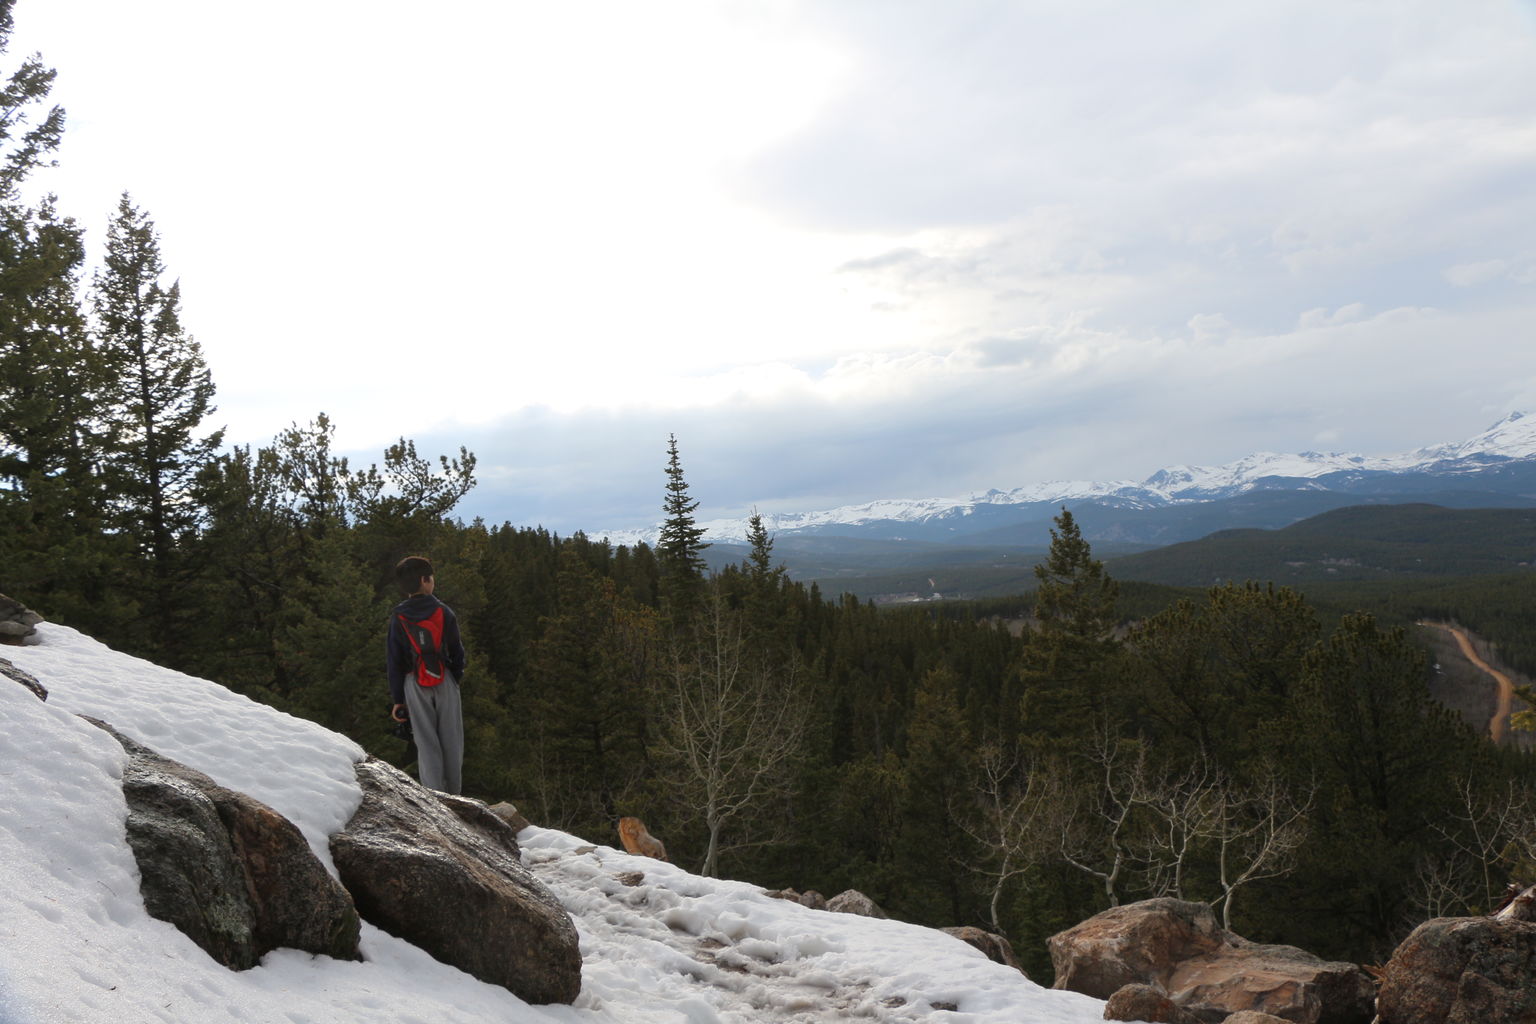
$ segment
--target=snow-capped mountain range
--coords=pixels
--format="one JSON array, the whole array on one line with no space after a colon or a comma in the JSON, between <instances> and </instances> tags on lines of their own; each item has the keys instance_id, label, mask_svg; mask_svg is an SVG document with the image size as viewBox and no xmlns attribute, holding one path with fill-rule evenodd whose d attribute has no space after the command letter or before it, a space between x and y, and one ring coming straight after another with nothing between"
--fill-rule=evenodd
<instances>
[{"instance_id":1,"label":"snow-capped mountain range","mask_svg":"<svg viewBox=\"0 0 1536 1024\"><path fill-rule=\"evenodd\" d=\"M956 497L881 500L806 513L762 514L770 534L866 532L879 524L886 535L900 524L930 527L971 517L999 522L997 513L1086 502L1102 507L1126 510L1151 509L1218 501L1260 491L1386 492L1399 483L1405 493L1424 492L1432 480L1449 490L1480 490L1483 484L1468 486L1468 479L1530 460L1536 470L1536 417L1515 411L1475 437L1386 456L1311 451L1294 454L1258 452L1222 466L1177 465L1161 469L1141 481L1053 481ZM746 540L747 518L701 521L708 541L729 543ZM616 544L655 543L660 526L649 530L598 532Z\"/></svg>"}]
</instances>

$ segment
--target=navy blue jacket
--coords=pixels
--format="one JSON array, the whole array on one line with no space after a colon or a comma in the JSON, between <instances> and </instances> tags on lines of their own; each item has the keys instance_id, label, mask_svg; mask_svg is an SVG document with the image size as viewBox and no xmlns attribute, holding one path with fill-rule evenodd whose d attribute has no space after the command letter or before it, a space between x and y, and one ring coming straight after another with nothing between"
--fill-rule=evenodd
<instances>
[{"instance_id":1,"label":"navy blue jacket","mask_svg":"<svg viewBox=\"0 0 1536 1024\"><path fill-rule=\"evenodd\" d=\"M415 668L415 652L400 620L401 615L413 621L426 620L439 606L443 611L442 652L444 663L456 680L462 680L467 658L454 612L434 596L417 593L396 606L391 614L386 643L386 668L392 699L395 704L405 704L405 682Z\"/></svg>"}]
</instances>

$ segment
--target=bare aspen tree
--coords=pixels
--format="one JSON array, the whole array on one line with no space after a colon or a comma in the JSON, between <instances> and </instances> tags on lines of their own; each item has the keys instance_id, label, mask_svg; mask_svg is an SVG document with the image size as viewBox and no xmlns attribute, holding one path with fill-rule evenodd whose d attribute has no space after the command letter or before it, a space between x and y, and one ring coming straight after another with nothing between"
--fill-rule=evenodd
<instances>
[{"instance_id":1,"label":"bare aspen tree","mask_svg":"<svg viewBox=\"0 0 1536 1024\"><path fill-rule=\"evenodd\" d=\"M989 897L989 914L992 931L1002 933L999 918L999 902L1008 883L1054 853L1054 838L1047 823L1051 814L1051 803L1059 794L1037 761L1005 754L997 745L983 746L975 758L977 814L955 814L967 832L987 854L986 860L972 868L986 880Z\"/></svg>"},{"instance_id":2,"label":"bare aspen tree","mask_svg":"<svg viewBox=\"0 0 1536 1024\"><path fill-rule=\"evenodd\" d=\"M1217 794L1224 780L1203 755L1181 776L1175 779L1144 780L1143 792L1149 807L1154 813L1152 823L1138 837L1147 874L1146 886L1151 895L1186 899L1185 878L1190 864L1203 848L1205 839L1212 833L1220 802Z\"/></svg>"},{"instance_id":3,"label":"bare aspen tree","mask_svg":"<svg viewBox=\"0 0 1536 1024\"><path fill-rule=\"evenodd\" d=\"M1307 833L1307 818L1317 791L1312 787L1301 799L1291 791L1273 766L1266 766L1253 782L1242 786L1223 779L1215 790L1216 813L1206 819L1208 833L1217 846L1221 894L1217 901L1221 907L1223 927L1230 929L1232 908L1237 890L1246 884L1290 873L1295 864L1295 856Z\"/></svg>"},{"instance_id":4,"label":"bare aspen tree","mask_svg":"<svg viewBox=\"0 0 1536 1024\"><path fill-rule=\"evenodd\" d=\"M1057 813L1053 828L1058 837L1058 852L1067 863L1099 881L1111 907L1119 905L1119 892L1125 872L1136 862L1135 851L1138 844L1136 832L1146 816L1140 812L1147 806L1147 751L1141 743L1115 738L1107 724L1096 730L1086 757L1089 763L1088 777L1076 785L1070 784L1065 770L1057 774L1060 797L1051 802Z\"/></svg>"},{"instance_id":5,"label":"bare aspen tree","mask_svg":"<svg viewBox=\"0 0 1536 1024\"><path fill-rule=\"evenodd\" d=\"M1193 898L1186 890L1187 872L1196 862L1213 863L1219 894L1209 902L1221 911L1223 927L1230 928L1232 907L1237 890L1248 884L1288 873L1294 866L1294 856L1306 835L1306 821L1315 789L1297 799L1272 766L1263 766L1248 784L1237 783L1202 755L1182 776L1167 779L1148 772L1142 774L1140 795L1150 813L1150 823L1135 835L1148 875L1148 888L1155 895Z\"/></svg>"},{"instance_id":6,"label":"bare aspen tree","mask_svg":"<svg viewBox=\"0 0 1536 1024\"><path fill-rule=\"evenodd\" d=\"M1453 853L1440 865L1421 867L1420 885L1428 894L1430 882L1454 892L1454 898L1440 892L1441 902L1465 910L1492 911L1509 879L1497 869L1501 863L1520 860L1531 861L1536 853L1536 800L1529 788L1510 782L1500 791L1486 791L1479 787L1470 772L1456 780L1458 804L1448 819L1435 823L1434 828L1444 838Z\"/></svg>"},{"instance_id":7,"label":"bare aspen tree","mask_svg":"<svg viewBox=\"0 0 1536 1024\"><path fill-rule=\"evenodd\" d=\"M695 642L678 648L662 693L665 714L660 746L672 763L683 796L702 819L709 839L700 874L715 876L722 851L769 842L779 835L775 828L725 847L720 836L728 824L740 831L761 823L764 804L787 787L790 769L802 749L807 720L807 704L797 693L793 660L788 657L773 659L748 643L744 627L719 594L709 595L695 621Z\"/></svg>"}]
</instances>

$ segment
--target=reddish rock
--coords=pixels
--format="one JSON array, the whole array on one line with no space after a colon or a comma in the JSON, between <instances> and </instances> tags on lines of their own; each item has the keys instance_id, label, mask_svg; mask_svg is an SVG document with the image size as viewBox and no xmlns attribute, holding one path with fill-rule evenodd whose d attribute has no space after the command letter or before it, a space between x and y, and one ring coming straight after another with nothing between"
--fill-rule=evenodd
<instances>
[{"instance_id":1,"label":"reddish rock","mask_svg":"<svg viewBox=\"0 0 1536 1024\"><path fill-rule=\"evenodd\" d=\"M1200 1024L1199 1020L1177 1006L1162 989L1156 986L1143 984L1131 984L1118 990L1107 1000L1103 1016L1104 1020L1146 1022L1150 1024Z\"/></svg>"},{"instance_id":2,"label":"reddish rock","mask_svg":"<svg viewBox=\"0 0 1536 1024\"><path fill-rule=\"evenodd\" d=\"M1369 977L1355 964L1328 962L1294 947L1255 944L1220 928L1209 905L1164 898L1113 908L1049 939L1056 976L1055 986L1107 999L1126 984L1148 984L1161 987L1174 1003L1200 1020L1216 1024L1237 1011L1258 1011L1275 1015L1297 1024L1364 1024L1371 1020L1374 989Z\"/></svg>"},{"instance_id":3,"label":"reddish rock","mask_svg":"<svg viewBox=\"0 0 1536 1024\"><path fill-rule=\"evenodd\" d=\"M1226 938L1209 906L1165 897L1110 909L1048 939L1055 976L1054 987L1107 999L1125 985L1144 983L1167 988L1178 963L1221 949Z\"/></svg>"},{"instance_id":4,"label":"reddish rock","mask_svg":"<svg viewBox=\"0 0 1536 1024\"><path fill-rule=\"evenodd\" d=\"M489 807L489 811L503 820L506 824L512 828L515 834L530 826L530 822L518 809L515 805L509 802L503 801Z\"/></svg>"}]
</instances>

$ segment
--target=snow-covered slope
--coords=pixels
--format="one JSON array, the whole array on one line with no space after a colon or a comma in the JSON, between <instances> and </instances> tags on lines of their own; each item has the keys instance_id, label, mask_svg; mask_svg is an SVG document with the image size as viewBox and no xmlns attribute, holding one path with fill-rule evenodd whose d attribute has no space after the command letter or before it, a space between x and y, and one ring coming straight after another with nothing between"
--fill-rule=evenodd
<instances>
[{"instance_id":1,"label":"snow-covered slope","mask_svg":"<svg viewBox=\"0 0 1536 1024\"><path fill-rule=\"evenodd\" d=\"M947 1024L1086 1024L1102 1020L1102 1001L1042 988L943 933L906 924L816 911L766 897L752 884L708 879L551 830L531 828L520 834L526 862L560 898L577 923L584 960L582 993L573 1007L530 1006L501 988L488 985L365 923L360 964L278 949L249 972L223 969L171 925L148 917L139 894L137 869L125 839L126 808L119 784L125 754L110 737L75 716L87 713L230 786L267 802L296 823L328 866L327 836L346 822L361 800L351 766L363 751L346 738L233 694L217 685L119 654L67 628L43 624L38 645L0 651L51 689L47 704L5 677L0 682L0 1024L184 1022L191 1024L391 1024L495 1022L502 1024L703 1024L756 1021L941 1021ZM642 884L625 886L615 874L643 871Z\"/></svg>"},{"instance_id":2,"label":"snow-covered slope","mask_svg":"<svg viewBox=\"0 0 1536 1024\"><path fill-rule=\"evenodd\" d=\"M1322 488L1324 483L1304 483L1338 475L1430 473L1463 474L1508 461L1536 458L1536 418L1516 411L1473 438L1386 456L1311 452L1292 454L1258 452L1221 466L1178 465L1160 469L1141 481L1053 481L962 496L921 499L887 499L815 512L762 515L770 534L787 534L809 529L887 522L923 523L972 516L986 506L1014 506L1098 500L1129 508L1150 508L1230 498L1279 481ZM746 519L718 519L700 523L709 541L743 541L748 533ZM616 544L655 543L658 529L597 532Z\"/></svg>"}]
</instances>

